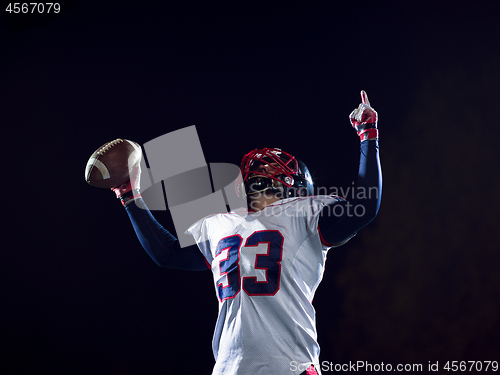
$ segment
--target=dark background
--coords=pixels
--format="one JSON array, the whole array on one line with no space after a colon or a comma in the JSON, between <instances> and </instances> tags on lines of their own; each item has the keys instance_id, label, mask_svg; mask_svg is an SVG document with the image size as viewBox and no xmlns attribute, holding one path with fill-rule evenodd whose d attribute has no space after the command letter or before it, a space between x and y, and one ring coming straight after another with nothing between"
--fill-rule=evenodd
<instances>
[{"instance_id":1,"label":"dark background","mask_svg":"<svg viewBox=\"0 0 500 375\"><path fill-rule=\"evenodd\" d=\"M499 68L498 7L480 1L467 6L449 2L356 2L351 5L337 2L272 4L265 2L225 5L187 3L181 7L150 2L124 2L113 6L94 1L62 2L63 13L53 17L8 14L1 8L0 71L0 102L2 138L2 241L0 280L1 321L0 332L2 373L90 374L209 374L214 363L210 343L218 309L210 272L193 273L159 268L141 248L125 213L111 192L90 187L83 181L85 164L93 150L118 136L142 143L185 126L196 125L207 162L239 163L242 154L256 147L279 147L303 159L312 171L317 187L348 187L356 178L359 156L358 140L347 118L360 101L359 90L366 90L379 116L384 183L383 200L379 216L346 245L330 252L326 273L315 299L322 361L342 364L353 360L396 365L439 363L441 371L446 361L500 361L500 278L498 141L497 137ZM171 229L169 213L155 215Z\"/></svg>"}]
</instances>

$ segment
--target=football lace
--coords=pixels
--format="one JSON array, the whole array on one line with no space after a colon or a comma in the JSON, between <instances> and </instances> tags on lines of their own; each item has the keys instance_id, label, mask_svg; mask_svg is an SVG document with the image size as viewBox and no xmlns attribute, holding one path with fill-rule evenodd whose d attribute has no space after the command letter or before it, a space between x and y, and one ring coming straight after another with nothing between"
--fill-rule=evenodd
<instances>
[{"instance_id":1,"label":"football lace","mask_svg":"<svg viewBox=\"0 0 500 375\"><path fill-rule=\"evenodd\" d=\"M116 145L123 142L123 139L117 139L110 142L103 146L102 147L98 152L98 155L102 156L105 153L110 149Z\"/></svg>"}]
</instances>

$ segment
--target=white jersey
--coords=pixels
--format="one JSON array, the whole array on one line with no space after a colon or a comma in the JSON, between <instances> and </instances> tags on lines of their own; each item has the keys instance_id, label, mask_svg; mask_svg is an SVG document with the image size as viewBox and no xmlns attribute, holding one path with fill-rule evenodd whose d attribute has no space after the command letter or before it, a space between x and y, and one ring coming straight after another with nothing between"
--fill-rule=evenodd
<instances>
[{"instance_id":1,"label":"white jersey","mask_svg":"<svg viewBox=\"0 0 500 375\"><path fill-rule=\"evenodd\" d=\"M317 342L315 315L312 300L323 275L327 252L331 246L323 243L318 228L319 216L324 206L337 202L341 198L334 196L311 196L281 200L257 212L247 211L213 215L198 221L186 231L193 235L212 270L216 292L219 300L219 314L213 338L213 350L216 361L213 374L301 374L309 364L319 364L319 346Z\"/></svg>"}]
</instances>

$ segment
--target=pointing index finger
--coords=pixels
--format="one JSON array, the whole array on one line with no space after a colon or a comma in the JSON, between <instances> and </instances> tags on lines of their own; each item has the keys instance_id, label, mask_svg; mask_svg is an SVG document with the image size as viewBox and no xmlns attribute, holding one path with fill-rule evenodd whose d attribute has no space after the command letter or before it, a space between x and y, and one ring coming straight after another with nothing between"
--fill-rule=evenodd
<instances>
[{"instance_id":1,"label":"pointing index finger","mask_svg":"<svg viewBox=\"0 0 500 375\"><path fill-rule=\"evenodd\" d=\"M362 103L367 105L370 106L370 103L368 99L367 93L363 90L361 92L361 97Z\"/></svg>"}]
</instances>

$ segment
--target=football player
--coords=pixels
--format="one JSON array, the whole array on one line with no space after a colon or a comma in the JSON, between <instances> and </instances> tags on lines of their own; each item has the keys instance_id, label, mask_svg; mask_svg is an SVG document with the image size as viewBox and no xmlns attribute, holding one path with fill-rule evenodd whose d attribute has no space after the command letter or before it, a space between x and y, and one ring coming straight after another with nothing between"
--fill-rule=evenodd
<instances>
[{"instance_id":1,"label":"football player","mask_svg":"<svg viewBox=\"0 0 500 375\"><path fill-rule=\"evenodd\" d=\"M160 266L196 271L211 269L219 305L219 313L213 338L213 351L216 362L212 374L319 374L319 346L317 340L315 314L312 302L316 290L322 278L328 249L345 243L376 216L380 206L382 182L378 146L377 112L370 106L366 93L361 91L362 103L348 116L361 141L359 173L356 188L359 193L364 188L364 194L355 194L350 201L334 195L313 195L313 181L305 164L291 154L276 148L255 149L244 156L241 165L241 179L238 189L247 198L248 207L245 211L211 215L193 224L187 231L194 236L197 245L181 248L177 239L156 221L140 196L139 171L125 184L113 189L127 211L139 240L152 259Z\"/></svg>"}]
</instances>

